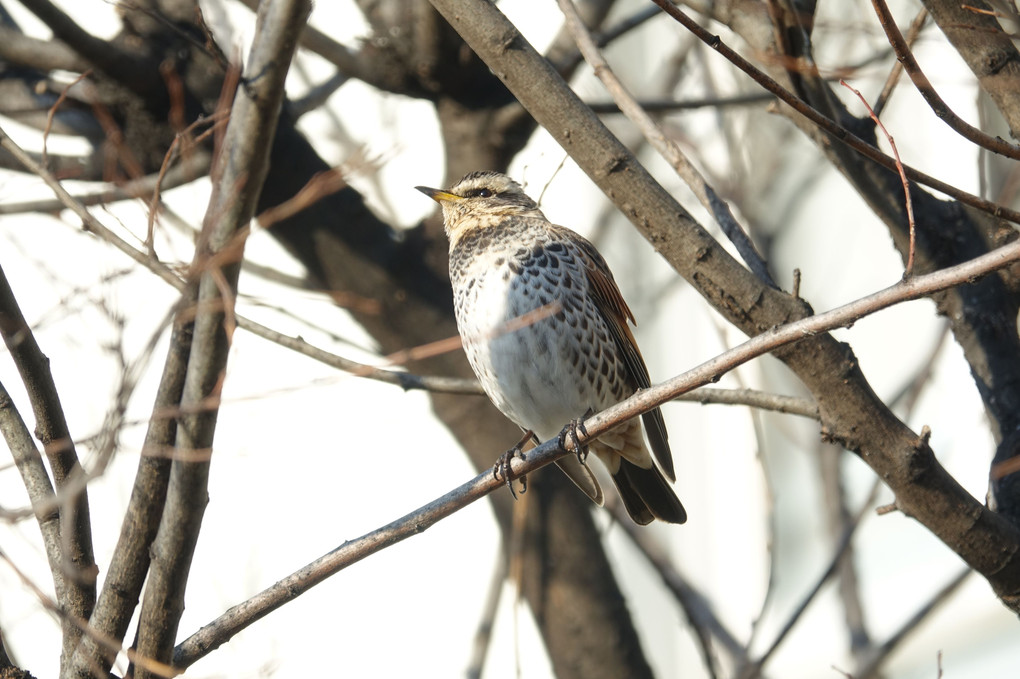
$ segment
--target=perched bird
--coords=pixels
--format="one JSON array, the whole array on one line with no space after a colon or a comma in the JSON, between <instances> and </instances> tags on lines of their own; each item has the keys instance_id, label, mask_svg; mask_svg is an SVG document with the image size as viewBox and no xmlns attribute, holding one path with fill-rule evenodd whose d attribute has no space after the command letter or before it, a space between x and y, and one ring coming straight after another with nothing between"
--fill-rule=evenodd
<instances>
[{"instance_id":1,"label":"perched bird","mask_svg":"<svg viewBox=\"0 0 1020 679\"><path fill-rule=\"evenodd\" d=\"M542 440L564 435L566 424L613 405L650 384L648 372L627 322L635 322L603 257L589 241L569 229L551 223L517 182L500 173L473 171L448 190L415 187L441 205L450 246L450 270L458 326L471 365L486 394L504 415ZM593 441L589 448L608 469L632 519L641 525L656 519L684 524L687 514L662 472L675 481L674 467L661 412L657 409L641 416L658 468L643 439L641 423L636 418ZM561 457L557 464L595 503L603 504L603 493L581 455Z\"/></svg>"}]
</instances>

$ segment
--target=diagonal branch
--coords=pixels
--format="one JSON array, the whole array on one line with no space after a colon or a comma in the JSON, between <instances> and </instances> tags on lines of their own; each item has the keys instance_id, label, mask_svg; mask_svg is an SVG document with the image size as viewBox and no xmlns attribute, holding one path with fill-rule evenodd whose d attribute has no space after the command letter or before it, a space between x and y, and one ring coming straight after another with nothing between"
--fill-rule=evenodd
<instances>
[{"instance_id":1,"label":"diagonal branch","mask_svg":"<svg viewBox=\"0 0 1020 679\"><path fill-rule=\"evenodd\" d=\"M890 170L896 171L896 161L808 104L761 71L721 41L719 37L711 34L667 0L652 0L679 23L778 98L798 113L842 143L869 159ZM1020 223L1020 213L967 192L905 164L904 170L909 179L944 193L967 205L1016 223Z\"/></svg>"},{"instance_id":2,"label":"diagonal branch","mask_svg":"<svg viewBox=\"0 0 1020 679\"><path fill-rule=\"evenodd\" d=\"M918 91L929 105L934 113L960 135L977 145L988 150L1016 160L1020 160L1020 147L1009 143L998 137L994 137L971 125L955 114L938 94L929 80L922 71L904 37L897 26L885 0L871 0L880 22L897 57Z\"/></svg>"},{"instance_id":3,"label":"diagonal branch","mask_svg":"<svg viewBox=\"0 0 1020 679\"><path fill-rule=\"evenodd\" d=\"M54 579L64 582L66 587L57 589L59 603L69 614L85 619L91 614L95 602L97 569L94 556L88 495L83 480L83 472L67 424L62 405L50 367L49 360L42 351L20 309L5 274L0 268L0 332L27 390L36 422L35 432L42 445L52 473L55 490L60 500L58 512L60 547L56 554L48 553ZM67 661L81 637L81 632L76 626L64 624L62 658ZM33 496L33 503L40 499Z\"/></svg>"},{"instance_id":4,"label":"diagonal branch","mask_svg":"<svg viewBox=\"0 0 1020 679\"><path fill-rule=\"evenodd\" d=\"M184 605L184 594L207 500L208 473L218 410L216 404L221 390L234 321L233 312L245 232L256 211L257 202L268 168L269 153L283 101L286 76L300 32L311 10L310 0L273 0L260 5L255 35L240 87L236 91L231 117L213 166L213 189L196 252L185 301L193 289L195 304L179 309L178 321L191 327L192 341L184 383L166 504L152 549L153 557L139 621L138 653L161 662L169 661ZM139 666L135 675L143 679L153 675Z\"/></svg>"},{"instance_id":5,"label":"diagonal branch","mask_svg":"<svg viewBox=\"0 0 1020 679\"><path fill-rule=\"evenodd\" d=\"M811 314L806 302L765 286L738 263L653 180L630 153L584 105L493 4L474 0L468 10L463 2L431 0L519 100L668 261L717 311L749 336L767 337L774 327ZM1020 559L1014 564L1014 551L1003 552L1000 545L1016 543L1017 531L982 506L938 465L929 446L890 411L868 384L850 348L825 333L775 351L777 357L791 367L818 402L824 436L857 453L897 494L898 507L918 520L987 577L1007 605L1020 610Z\"/></svg>"},{"instance_id":6,"label":"diagonal branch","mask_svg":"<svg viewBox=\"0 0 1020 679\"><path fill-rule=\"evenodd\" d=\"M152 74L148 64L110 42L93 36L71 17L48 0L23 0L22 4L47 25L58 39L109 76L140 92L150 91L154 87L162 87L162 83L154 84Z\"/></svg>"},{"instance_id":7,"label":"diagonal branch","mask_svg":"<svg viewBox=\"0 0 1020 679\"><path fill-rule=\"evenodd\" d=\"M768 271L767 265L751 240L733 215L729 207L677 146L641 107L617 78L598 48L593 38L581 20L571 0L558 0L561 9L566 17L566 23L585 59L593 69L623 113L638 127L645 138L674 169L679 177L684 181L705 208L715 219L750 269L766 285L777 287Z\"/></svg>"},{"instance_id":8,"label":"diagonal branch","mask_svg":"<svg viewBox=\"0 0 1020 679\"><path fill-rule=\"evenodd\" d=\"M1013 138L1020 138L1020 53L1012 35L1006 32L988 7L988 3L981 0L971 0L964 2L957 0L921 0L931 17L974 74L981 88L990 98L1007 123Z\"/></svg>"},{"instance_id":9,"label":"diagonal branch","mask_svg":"<svg viewBox=\"0 0 1020 679\"><path fill-rule=\"evenodd\" d=\"M40 71L63 70L80 73L88 69L89 63L76 52L58 40L43 40L30 37L18 30L9 26L0 25L0 59L19 66Z\"/></svg>"},{"instance_id":10,"label":"diagonal branch","mask_svg":"<svg viewBox=\"0 0 1020 679\"><path fill-rule=\"evenodd\" d=\"M512 475L517 479L574 452L575 444L582 447L621 424L699 386L713 382L739 365L788 345L804 342L817 334L849 326L868 315L897 304L929 295L936 291L963 284L1020 260L1020 241L956 267L902 281L890 287L827 312L813 316L764 332L684 373L643 391L585 420L582 435L562 449L554 438L527 452L525 459L512 458ZM448 516L503 486L504 482L488 470L415 511L365 535L349 541L231 609L187 638L175 650L173 660L175 667L186 668L233 637L238 632L347 567L394 544L421 533ZM970 528L996 544L997 560L992 564L983 553L963 553L959 554L992 583L1015 588L1020 580L1020 531L980 505ZM892 478L890 485L898 500L908 492L942 493L954 485L960 504L977 504L933 459L927 473L902 484Z\"/></svg>"},{"instance_id":11,"label":"diagonal branch","mask_svg":"<svg viewBox=\"0 0 1020 679\"><path fill-rule=\"evenodd\" d=\"M876 116L880 117L891 97L895 88L900 80L900 76L903 70L903 64L897 61L893 66L873 107ZM908 49L914 44L925 25L928 15L927 10L922 8L915 17L910 26L904 42Z\"/></svg>"}]
</instances>

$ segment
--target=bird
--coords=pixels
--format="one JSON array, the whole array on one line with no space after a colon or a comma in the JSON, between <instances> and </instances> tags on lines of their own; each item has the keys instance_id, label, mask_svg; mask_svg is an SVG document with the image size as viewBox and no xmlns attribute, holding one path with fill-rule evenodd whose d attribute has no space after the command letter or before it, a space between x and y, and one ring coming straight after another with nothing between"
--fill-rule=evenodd
<instances>
[{"instance_id":1,"label":"bird","mask_svg":"<svg viewBox=\"0 0 1020 679\"><path fill-rule=\"evenodd\" d=\"M628 323L635 321L603 256L590 241L568 228L551 223L518 182L497 171L470 172L449 189L414 187L441 205L449 248L449 266L457 325L470 364L484 391L499 411L527 432L515 451L532 436L544 441L559 436L560 442L591 413L605 409L650 386L650 376ZM687 513L669 482L676 479L668 437L661 411L657 408L598 437L587 446L608 470L630 517L642 526L656 519L682 525ZM557 459L558 466L596 505L604 505L604 493L581 452ZM509 464L502 469L509 484ZM655 459L642 434L642 424Z\"/></svg>"}]
</instances>

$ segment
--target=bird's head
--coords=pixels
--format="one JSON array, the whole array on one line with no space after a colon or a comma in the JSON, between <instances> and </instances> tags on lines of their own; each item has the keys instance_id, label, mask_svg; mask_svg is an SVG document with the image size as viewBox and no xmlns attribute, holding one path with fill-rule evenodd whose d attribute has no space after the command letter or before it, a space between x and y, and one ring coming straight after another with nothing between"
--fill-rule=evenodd
<instances>
[{"instance_id":1,"label":"bird's head","mask_svg":"<svg viewBox=\"0 0 1020 679\"><path fill-rule=\"evenodd\" d=\"M440 204L443 210L445 227L448 236L452 242L469 230L477 228L488 228L496 226L509 216L542 215L536 202L529 197L518 183L501 173L482 171L468 174L448 190L443 190L420 186L415 188Z\"/></svg>"}]
</instances>

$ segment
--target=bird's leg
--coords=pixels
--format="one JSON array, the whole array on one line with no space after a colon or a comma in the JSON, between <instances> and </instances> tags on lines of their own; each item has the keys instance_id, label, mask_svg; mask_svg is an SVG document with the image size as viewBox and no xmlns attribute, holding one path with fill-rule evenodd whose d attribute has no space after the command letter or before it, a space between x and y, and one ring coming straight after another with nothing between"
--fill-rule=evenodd
<instances>
[{"instance_id":1,"label":"bird's leg","mask_svg":"<svg viewBox=\"0 0 1020 679\"><path fill-rule=\"evenodd\" d=\"M558 437L559 447L563 450L567 450L566 444L568 439L573 443L574 452L578 460L582 465L586 465L586 459L589 451L589 447L580 443L579 433L587 439L588 434L583 421L594 413L590 407L581 418L576 418L566 425L560 433Z\"/></svg>"},{"instance_id":2,"label":"bird's leg","mask_svg":"<svg viewBox=\"0 0 1020 679\"><path fill-rule=\"evenodd\" d=\"M493 474L495 479L503 478L514 499L517 499L517 494L513 487L513 479L511 464L512 458L526 459L523 451L523 447L529 440L533 440L537 443L537 439L531 430L526 430L523 436L517 444L509 449L498 458L493 468ZM527 491L527 481L526 476L522 475L519 479L522 485L521 494Z\"/></svg>"}]
</instances>

